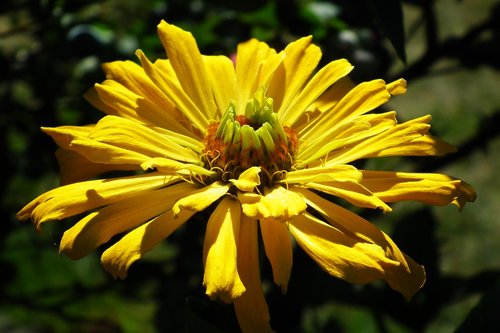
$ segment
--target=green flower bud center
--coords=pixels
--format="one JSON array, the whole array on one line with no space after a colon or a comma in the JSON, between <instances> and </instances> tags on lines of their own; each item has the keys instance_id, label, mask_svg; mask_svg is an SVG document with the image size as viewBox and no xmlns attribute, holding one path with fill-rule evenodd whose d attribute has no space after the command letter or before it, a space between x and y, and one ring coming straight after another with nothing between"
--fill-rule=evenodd
<instances>
[{"instance_id":1,"label":"green flower bud center","mask_svg":"<svg viewBox=\"0 0 500 333\"><path fill-rule=\"evenodd\" d=\"M253 98L246 103L244 115L236 115L236 108L235 103L231 102L219 122L212 123L209 127L205 139L205 148L203 156L203 161L206 168L220 171L221 179L226 180L237 177L245 170L253 166L258 166L262 167L265 182L269 183L283 175L283 171L289 171L292 165L297 144L297 135L291 128L283 127L279 121L277 115L273 110L273 98L266 98L262 89L259 89Z\"/></svg>"}]
</instances>

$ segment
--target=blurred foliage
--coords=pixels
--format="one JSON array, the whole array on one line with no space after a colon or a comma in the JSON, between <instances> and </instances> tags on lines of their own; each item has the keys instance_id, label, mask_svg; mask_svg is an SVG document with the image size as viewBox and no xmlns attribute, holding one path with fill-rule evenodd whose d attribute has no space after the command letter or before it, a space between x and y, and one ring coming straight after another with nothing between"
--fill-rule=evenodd
<instances>
[{"instance_id":1,"label":"blurred foliage","mask_svg":"<svg viewBox=\"0 0 500 333\"><path fill-rule=\"evenodd\" d=\"M55 144L39 130L39 126L80 125L94 122L102 116L82 99L82 94L95 83L104 80L98 64L119 59L133 59L134 50L141 47L150 58L166 57L156 34L156 26L162 18L193 32L203 53L230 55L239 42L255 36L279 49L298 37L311 34L323 51L323 63L341 57L349 59L356 67L352 77L357 81L381 77L387 80L403 76L409 80L409 93L393 102L402 119L429 113L434 117L434 131L460 147L459 152L444 158L383 159L366 163L372 168L447 172L471 182L479 192L479 200L458 213L450 207L431 208L409 203L395 205L393 214L380 216L368 211L359 212L388 232L405 251L427 268L428 283L410 303L384 285L353 286L327 276L301 251L295 251L293 270L288 294L284 296L271 284L269 267L264 261L263 274L274 328L279 332L451 332L498 332L500 328L496 316L500 307L500 240L499 182L496 172L500 167L499 147L500 87L500 3L496 1L415 0L401 1L254 0L249 2L224 0L106 0L7 0L0 3L0 94L1 98L0 131L2 176L0 180L2 217L0 245L0 332L238 332L232 306L207 301L202 287L201 250L204 216L198 216L132 268L126 281L114 281L99 266L99 252L76 262L59 255L57 247L62 233L72 221L51 224L38 236L29 225L20 225L15 219L15 212L34 197L58 184L57 164L53 155Z\"/></svg>"}]
</instances>

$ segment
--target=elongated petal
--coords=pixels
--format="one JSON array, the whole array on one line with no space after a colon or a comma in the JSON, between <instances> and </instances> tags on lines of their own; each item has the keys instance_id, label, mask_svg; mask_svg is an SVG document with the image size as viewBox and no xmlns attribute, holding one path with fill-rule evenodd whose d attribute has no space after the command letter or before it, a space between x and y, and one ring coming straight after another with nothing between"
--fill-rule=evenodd
<instances>
[{"instance_id":1,"label":"elongated petal","mask_svg":"<svg viewBox=\"0 0 500 333\"><path fill-rule=\"evenodd\" d=\"M44 128L45 132L54 137L59 144L67 149L73 150L91 162L107 165L117 164L114 170L131 169L131 165L141 165L157 156L189 163L200 164L196 150L200 148L189 138L178 134L174 135L170 131L147 126L124 118L113 116L106 116L88 131L81 133L70 127Z\"/></svg>"},{"instance_id":2,"label":"elongated petal","mask_svg":"<svg viewBox=\"0 0 500 333\"><path fill-rule=\"evenodd\" d=\"M70 149L70 145L73 139L79 137L85 137L89 136L91 132L95 129L95 125L88 125L86 126L70 126L48 127L41 127L42 131L50 136L59 147L67 149Z\"/></svg>"},{"instance_id":3,"label":"elongated petal","mask_svg":"<svg viewBox=\"0 0 500 333\"><path fill-rule=\"evenodd\" d=\"M272 331L269 325L270 318L266 301L262 290L259 265L258 241L257 228L257 221L242 215L241 219L238 246L238 271L246 290L241 296L234 300L234 305L237 318L241 329L243 333L248 333L259 332L268 333Z\"/></svg>"},{"instance_id":4,"label":"elongated petal","mask_svg":"<svg viewBox=\"0 0 500 333\"><path fill-rule=\"evenodd\" d=\"M23 220L31 218L38 229L41 223L51 220L59 220L101 207L132 196L140 192L161 188L170 185L179 181L179 177L168 177L164 175L155 173L150 174L102 180L94 180L67 185L56 188L41 195L24 207L17 215L18 219Z\"/></svg>"},{"instance_id":5,"label":"elongated petal","mask_svg":"<svg viewBox=\"0 0 500 333\"><path fill-rule=\"evenodd\" d=\"M354 167L350 165L338 165L340 166L324 167L314 167L288 172L283 180L278 181L281 183L288 184L306 184L310 182L346 181L360 181L362 178L362 173Z\"/></svg>"},{"instance_id":6,"label":"elongated petal","mask_svg":"<svg viewBox=\"0 0 500 333\"><path fill-rule=\"evenodd\" d=\"M177 110L175 112L168 109L163 109L153 101L145 98L130 90L121 84L112 80L106 80L101 84L96 84L85 96L93 105L110 115L114 115L138 121L147 124L151 124L175 131L184 135L191 136L195 135L182 122L182 114ZM170 109L174 108L173 103Z\"/></svg>"},{"instance_id":7,"label":"elongated petal","mask_svg":"<svg viewBox=\"0 0 500 333\"><path fill-rule=\"evenodd\" d=\"M215 113L215 107L212 96L211 83L208 79L208 77L202 57L198 49L196 42L191 33L183 30L162 20L158 27L158 33L170 61L182 88L198 108L205 119L214 119Z\"/></svg>"},{"instance_id":8,"label":"elongated petal","mask_svg":"<svg viewBox=\"0 0 500 333\"><path fill-rule=\"evenodd\" d=\"M158 157L149 159L141 164L141 168L144 170L154 169L161 172L166 174L170 174L174 173L179 175L188 176L194 174L200 176L215 176L216 172L208 170L199 165L195 165L188 163L183 163L173 160L165 158Z\"/></svg>"},{"instance_id":9,"label":"elongated petal","mask_svg":"<svg viewBox=\"0 0 500 333\"><path fill-rule=\"evenodd\" d=\"M99 246L107 242L114 236L118 234L129 230L169 210L178 199L197 189L194 185L183 182L162 189L140 193L134 196L116 202L86 216L64 233L60 245L60 251L73 259L78 259L88 254Z\"/></svg>"},{"instance_id":10,"label":"elongated petal","mask_svg":"<svg viewBox=\"0 0 500 333\"><path fill-rule=\"evenodd\" d=\"M223 112L227 109L232 99L233 100L238 96L235 71L233 62L228 58L224 56L202 56L207 70L207 74L210 81L214 83L212 86L213 93L217 106L216 119L220 119Z\"/></svg>"},{"instance_id":11,"label":"elongated petal","mask_svg":"<svg viewBox=\"0 0 500 333\"><path fill-rule=\"evenodd\" d=\"M408 299L410 298L421 288L425 281L425 273L424 268L416 263L399 249L390 237L369 222L353 212L335 204L306 189L297 189L305 198L308 205L320 214L328 222L334 227L352 238L363 242L376 244L383 249L387 257L400 263L397 268L391 271L387 271L384 280L394 289L398 291Z\"/></svg>"},{"instance_id":12,"label":"elongated petal","mask_svg":"<svg viewBox=\"0 0 500 333\"><path fill-rule=\"evenodd\" d=\"M309 188L315 189L325 193L331 194L340 197L357 206L367 208L376 208L381 209L385 212L389 212L393 210L383 201L358 182L350 181L331 181L327 182L310 182L303 185Z\"/></svg>"},{"instance_id":13,"label":"elongated petal","mask_svg":"<svg viewBox=\"0 0 500 333\"><path fill-rule=\"evenodd\" d=\"M345 76L337 80L334 84L333 84L315 101L308 107L307 111L319 111L320 115L325 112L332 110L343 98L350 91L356 86L348 76ZM312 121L315 119L311 119L311 123Z\"/></svg>"},{"instance_id":14,"label":"elongated petal","mask_svg":"<svg viewBox=\"0 0 500 333\"><path fill-rule=\"evenodd\" d=\"M280 221L286 221L296 215L303 213L307 207L301 195L286 189L280 186L276 186L271 189L266 188L264 195L246 192L238 192L237 196L242 206L244 214L252 218L259 219L274 218Z\"/></svg>"},{"instance_id":15,"label":"elongated petal","mask_svg":"<svg viewBox=\"0 0 500 333\"><path fill-rule=\"evenodd\" d=\"M157 60L153 65L141 50L137 50L136 53L146 73L172 102L181 112L180 122L185 124L193 134L198 134L202 137L209 123L208 114L204 114L199 107L187 94L180 85L174 72L171 66L171 62L167 60Z\"/></svg>"},{"instance_id":16,"label":"elongated petal","mask_svg":"<svg viewBox=\"0 0 500 333\"><path fill-rule=\"evenodd\" d=\"M260 225L263 242L267 258L269 259L273 272L274 282L280 287L282 292L286 294L292 266L292 256L293 252L292 245L288 229L285 223L269 218L270 219L260 220Z\"/></svg>"},{"instance_id":17,"label":"elongated petal","mask_svg":"<svg viewBox=\"0 0 500 333\"><path fill-rule=\"evenodd\" d=\"M71 149L83 156L87 159L94 163L113 164L122 165L126 164L131 165L140 165L152 157L129 149L128 149L115 146L115 145L104 143L86 138L80 137L74 139L71 143Z\"/></svg>"},{"instance_id":18,"label":"elongated petal","mask_svg":"<svg viewBox=\"0 0 500 333\"><path fill-rule=\"evenodd\" d=\"M363 121L357 121L355 122L345 123L344 126L338 126L335 132L331 134L331 140L326 140L320 137L309 141L307 145L299 146L299 150L297 152L297 160L301 161L295 165L299 169L318 164L318 160L322 164L325 157L329 156L329 153L336 150L343 150L352 143L357 141L369 131L371 132L371 124Z\"/></svg>"},{"instance_id":19,"label":"elongated petal","mask_svg":"<svg viewBox=\"0 0 500 333\"><path fill-rule=\"evenodd\" d=\"M364 284L383 278L386 270L398 267L399 263L387 258L383 249L379 246L375 244L362 242L352 238L333 227L307 213L302 215L297 216L289 222L289 229L299 245L320 267L333 276L343 279L351 283Z\"/></svg>"},{"instance_id":20,"label":"elongated petal","mask_svg":"<svg viewBox=\"0 0 500 333\"><path fill-rule=\"evenodd\" d=\"M321 52L320 48L313 44L311 44L312 36L307 36L288 44L284 51L285 57L273 76L268 89L268 96L273 98L275 110L279 113L282 108L287 109L293 98L295 98L305 84L316 67L321 57Z\"/></svg>"},{"instance_id":21,"label":"elongated petal","mask_svg":"<svg viewBox=\"0 0 500 333\"><path fill-rule=\"evenodd\" d=\"M400 146L403 146L412 141L421 138L427 134L430 128L429 123L432 118L429 115L418 118L393 126L385 131L377 132L373 135L363 140L360 136L360 141L355 142L341 150L330 153L326 165L335 165L348 163L358 159L370 157L384 156L384 151L391 148L396 149Z\"/></svg>"},{"instance_id":22,"label":"elongated petal","mask_svg":"<svg viewBox=\"0 0 500 333\"><path fill-rule=\"evenodd\" d=\"M326 91L330 86L350 72L353 67L348 61L343 59L333 61L318 71L299 94L294 99L287 108L281 108L279 116L282 123L293 128L297 120L301 117L302 113Z\"/></svg>"},{"instance_id":23,"label":"elongated petal","mask_svg":"<svg viewBox=\"0 0 500 333\"><path fill-rule=\"evenodd\" d=\"M399 156L441 156L452 153L457 151L457 148L450 144L431 135L427 134L416 138L410 141L403 141L394 146L388 147L368 155L365 157L376 157Z\"/></svg>"},{"instance_id":24,"label":"elongated petal","mask_svg":"<svg viewBox=\"0 0 500 333\"><path fill-rule=\"evenodd\" d=\"M178 123L181 114L176 108L174 104L164 95L162 91L148 76L142 67L131 61L113 61L115 62L106 63L102 66L108 80L112 80L119 83L124 87L138 96L140 96L140 104L146 102L155 107L143 112L137 114L138 118L130 118L136 120L146 120L146 123L154 124L157 126L162 126L166 128L175 129L179 128ZM161 112L154 112L159 109Z\"/></svg>"},{"instance_id":25,"label":"elongated petal","mask_svg":"<svg viewBox=\"0 0 500 333\"><path fill-rule=\"evenodd\" d=\"M374 81L364 82L358 85L347 93L331 110L325 112L312 123L311 126L306 127L300 134L304 140L312 140L330 137L332 131L335 131L336 127L352 119L352 118L370 111L381 105L389 100L390 94L387 92L384 80L372 80Z\"/></svg>"},{"instance_id":26,"label":"elongated petal","mask_svg":"<svg viewBox=\"0 0 500 333\"><path fill-rule=\"evenodd\" d=\"M176 216L172 215L172 211L167 211L148 222L136 228L128 233L117 242L110 247L102 254L101 261L104 268L115 278L124 279L127 275L129 267L136 261L140 259L155 246L166 238L189 219L195 212L191 211L184 211Z\"/></svg>"},{"instance_id":27,"label":"elongated petal","mask_svg":"<svg viewBox=\"0 0 500 333\"><path fill-rule=\"evenodd\" d=\"M208 220L204 243L204 266L205 268L203 282L206 288L206 294L212 298L219 298L223 301L228 303L233 301L244 293L246 289L241 280L237 268L237 246L239 239L239 233L241 214L241 209L238 202L231 198L227 197L220 202Z\"/></svg>"},{"instance_id":28,"label":"elongated petal","mask_svg":"<svg viewBox=\"0 0 500 333\"><path fill-rule=\"evenodd\" d=\"M259 79L262 72L261 68L268 61L271 56L276 55L276 51L268 46L266 43L260 42L255 39L252 39L246 42L238 44L236 63L236 77L238 88L238 106L237 110L243 110L247 100L253 97L254 94L262 83Z\"/></svg>"},{"instance_id":29,"label":"elongated petal","mask_svg":"<svg viewBox=\"0 0 500 333\"><path fill-rule=\"evenodd\" d=\"M329 131L330 136L326 138L321 136L318 136L307 141L308 145L299 146L297 153L297 159L299 162L296 167L299 168L318 164L318 160L328 159L332 154L336 155L360 142L377 135L392 128L397 124L396 113L394 111L385 113L371 114L365 114L355 117L350 121L344 122L333 129Z\"/></svg>"},{"instance_id":30,"label":"elongated petal","mask_svg":"<svg viewBox=\"0 0 500 333\"><path fill-rule=\"evenodd\" d=\"M363 170L363 180L360 182L384 202L395 202L409 200L414 200L433 205L446 205L451 203L460 209L464 206L466 202L471 202L475 200L476 194L473 188L465 182L442 174L418 173L391 172L379 171L371 171Z\"/></svg>"},{"instance_id":31,"label":"elongated petal","mask_svg":"<svg viewBox=\"0 0 500 333\"><path fill-rule=\"evenodd\" d=\"M228 192L230 186L225 184L221 182L215 182L208 186L202 188L198 190L192 192L188 195L182 198L176 202L172 209L175 216L183 209L187 209L193 211L201 211L205 209Z\"/></svg>"},{"instance_id":32,"label":"elongated petal","mask_svg":"<svg viewBox=\"0 0 500 333\"><path fill-rule=\"evenodd\" d=\"M90 179L109 171L126 170L139 170L138 165L126 164L121 165L111 164L94 163L90 161L83 156L73 151L65 149L58 149L55 154L58 161L60 172L60 185L65 185Z\"/></svg>"},{"instance_id":33,"label":"elongated petal","mask_svg":"<svg viewBox=\"0 0 500 333\"><path fill-rule=\"evenodd\" d=\"M134 121L119 117L113 116L106 116L98 122L92 132L89 133L88 138L100 142L104 143L152 157L164 157L184 162L198 164L199 160L198 154L191 150L184 147L179 144L179 137L170 138L166 131L162 135L153 127L147 126Z\"/></svg>"},{"instance_id":34,"label":"elongated petal","mask_svg":"<svg viewBox=\"0 0 500 333\"><path fill-rule=\"evenodd\" d=\"M160 89L153 83L147 75L142 67L134 62L128 60L126 61L118 61L103 63L102 67L106 75L106 80L111 80L120 84L132 92L155 104L159 108L170 112L165 112L158 116L164 116L171 112L175 112L174 108L170 101L162 94Z\"/></svg>"}]
</instances>

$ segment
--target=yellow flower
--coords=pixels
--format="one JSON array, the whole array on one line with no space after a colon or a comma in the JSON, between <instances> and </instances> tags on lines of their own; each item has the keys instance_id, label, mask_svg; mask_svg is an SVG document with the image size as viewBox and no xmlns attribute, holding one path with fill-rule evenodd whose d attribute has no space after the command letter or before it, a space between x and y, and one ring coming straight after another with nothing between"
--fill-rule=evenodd
<instances>
[{"instance_id":1,"label":"yellow flower","mask_svg":"<svg viewBox=\"0 0 500 333\"><path fill-rule=\"evenodd\" d=\"M396 112L368 113L407 89L403 79L387 84L382 79L353 85L347 76L353 67L344 59L333 61L315 72L322 53L307 36L291 43L279 53L264 43L253 39L238 46L235 64L227 57L201 55L191 34L162 20L157 30L169 58L151 62L140 49L137 53L141 66L128 60L103 64L106 80L89 91L86 96L90 103L107 114L96 125L43 128L61 148L57 153L63 185L39 196L18 213L19 220L31 219L39 230L43 223L85 213L84 217L63 234L59 250L72 258L81 258L120 233L124 236L102 253L102 265L115 277L124 278L130 265L197 213L215 206L207 222L203 254L204 272L203 283L209 296L233 303L240 326L244 332L270 332L269 315L261 285L258 261L258 231L262 236L265 253L272 267L274 282L286 293L292 262L292 236L300 247L330 275L362 285L380 279L409 299L425 282L425 270L401 251L388 236L364 219L343 207L326 199L324 194L332 195L356 206L392 211L388 203L406 200L415 200L434 205L454 204L460 208L467 202L475 199L475 191L465 182L440 174L358 170L350 162L373 157L440 155L452 152L454 148L428 134L430 117L426 116L402 123L396 122ZM100 174L116 171L134 171L130 176L96 179Z\"/></svg>"}]
</instances>

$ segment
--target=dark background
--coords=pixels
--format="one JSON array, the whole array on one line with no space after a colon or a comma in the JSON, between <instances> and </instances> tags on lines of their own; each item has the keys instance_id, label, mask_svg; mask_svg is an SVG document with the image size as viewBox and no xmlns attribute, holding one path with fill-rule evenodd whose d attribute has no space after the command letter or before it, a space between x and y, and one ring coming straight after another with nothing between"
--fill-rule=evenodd
<instances>
[{"instance_id":1,"label":"dark background","mask_svg":"<svg viewBox=\"0 0 500 333\"><path fill-rule=\"evenodd\" d=\"M104 79L99 64L106 61L135 59L134 52L139 47L152 59L165 56L156 32L156 25L164 19L193 33L203 54L231 54L239 43L255 36L278 49L301 36L312 34L323 52L323 63L344 56L356 66L352 78L358 82L378 78L391 79L405 77L409 84L408 94L391 99L389 107L396 109L401 121L426 114L433 115L433 133L459 147L459 152L443 158L393 158L366 162L365 168L441 172L466 180L478 190L478 200L459 213L454 207L429 207L413 203L395 204L393 213L385 216L363 211L359 212L390 234L399 246L427 269L428 282L410 303L382 283L356 287L327 276L300 249L294 252L294 264L288 295L284 296L271 284L269 267L264 263L263 276L274 328L280 332L498 332L500 308L500 182L496 172L500 170L500 74L500 2L485 0L344 1L284 0L243 2L224 0L122 1L9 0L0 2L0 136L1 152L0 297L0 332L237 332L232 307L207 301L201 283L201 249L204 217L198 215L140 262L133 265L126 280L113 280L99 265L99 252L76 262L57 254L59 239L71 220L48 224L39 236L29 223L22 224L15 220L15 212L36 196L58 185L58 167L54 156L55 144L39 130L40 126L81 125L94 122L103 115L88 105L81 96L91 85Z\"/></svg>"}]
</instances>

